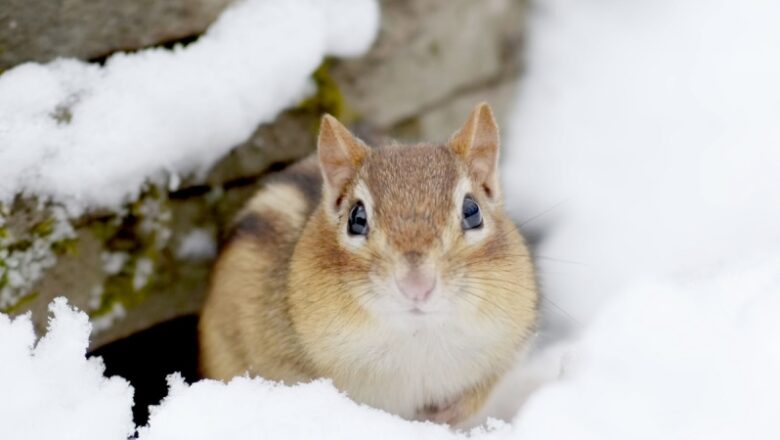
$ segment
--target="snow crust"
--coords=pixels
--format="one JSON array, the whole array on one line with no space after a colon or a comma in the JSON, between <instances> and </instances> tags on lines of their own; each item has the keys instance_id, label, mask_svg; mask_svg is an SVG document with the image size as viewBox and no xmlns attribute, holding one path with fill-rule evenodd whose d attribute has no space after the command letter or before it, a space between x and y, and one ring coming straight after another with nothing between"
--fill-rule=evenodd
<instances>
[{"instance_id":1,"label":"snow crust","mask_svg":"<svg viewBox=\"0 0 780 440\"><path fill-rule=\"evenodd\" d=\"M375 0L244 0L225 11L200 39L184 48L143 50L136 53L112 55L103 66L64 58L43 65L31 63L18 66L0 75L0 189L0 202L8 202L17 194L37 195L64 203L74 212L92 206L114 207L135 196L145 181L176 182L180 176L203 173L233 147L247 139L259 123L271 121L282 110L293 105L313 89L309 77L326 55L353 56L362 53L372 43L378 28L378 6Z\"/></svg>"}]
</instances>

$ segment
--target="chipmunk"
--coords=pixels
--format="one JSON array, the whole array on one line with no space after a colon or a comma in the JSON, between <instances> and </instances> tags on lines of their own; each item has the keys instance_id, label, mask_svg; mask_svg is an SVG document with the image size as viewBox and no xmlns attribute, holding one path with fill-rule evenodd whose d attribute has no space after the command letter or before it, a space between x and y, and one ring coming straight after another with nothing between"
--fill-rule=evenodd
<instances>
[{"instance_id":1,"label":"chipmunk","mask_svg":"<svg viewBox=\"0 0 780 440\"><path fill-rule=\"evenodd\" d=\"M202 374L224 380L246 373L289 384L327 377L352 399L410 419L425 419L457 426L479 411L492 389L527 342L534 329L537 313L537 294L534 270L524 239L503 210L498 172L499 130L488 104L477 105L464 125L446 144L385 145L370 149L330 115L323 116L315 155L281 172L256 193L236 219L233 232L216 263L209 292L199 324Z\"/></svg>"}]
</instances>

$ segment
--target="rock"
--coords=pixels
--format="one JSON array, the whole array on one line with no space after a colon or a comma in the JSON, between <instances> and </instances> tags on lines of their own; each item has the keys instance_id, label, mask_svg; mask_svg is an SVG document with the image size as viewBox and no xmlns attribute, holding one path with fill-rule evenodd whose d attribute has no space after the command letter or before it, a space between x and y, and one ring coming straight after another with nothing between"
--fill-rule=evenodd
<instances>
[{"instance_id":1,"label":"rock","mask_svg":"<svg viewBox=\"0 0 780 440\"><path fill-rule=\"evenodd\" d=\"M454 97L469 95L476 101L487 98L492 85L518 78L520 67L520 47L522 43L526 3L518 0L489 0L476 2L471 0L388 0L383 2L383 17L378 41L369 54L356 60L344 61L334 68L333 74L338 80L345 98L353 111L367 119L379 129L388 130L436 108L445 108ZM420 132L418 137L429 139L445 139L450 133ZM508 100L512 96L492 97L496 99Z\"/></svg>"},{"instance_id":2,"label":"rock","mask_svg":"<svg viewBox=\"0 0 780 440\"><path fill-rule=\"evenodd\" d=\"M72 57L86 59L101 57L120 50L132 50L179 40L200 34L232 0L140 0L126 1L104 0L4 0L0 5L0 71L27 61L45 62L57 57Z\"/></svg>"}]
</instances>

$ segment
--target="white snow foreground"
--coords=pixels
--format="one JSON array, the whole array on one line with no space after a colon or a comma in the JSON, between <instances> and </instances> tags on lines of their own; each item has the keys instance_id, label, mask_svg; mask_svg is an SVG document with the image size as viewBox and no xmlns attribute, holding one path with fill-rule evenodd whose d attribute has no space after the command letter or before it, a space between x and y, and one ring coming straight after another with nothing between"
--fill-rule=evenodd
<instances>
[{"instance_id":1,"label":"white snow foreground","mask_svg":"<svg viewBox=\"0 0 780 440\"><path fill-rule=\"evenodd\" d=\"M469 434L452 432L442 426L405 420L350 401L325 380L298 386L279 385L259 379L237 378L227 384L206 379L187 386L178 375L171 375L169 396L152 409L148 426L138 429L139 440L232 438L339 439L391 438L480 439L682 439L780 438L780 426L776 422L776 409L780 407L780 348L775 337L780 331L780 258L766 258L737 267L721 267L673 282L642 282L615 297L576 342L555 348L555 359L563 359L561 377L536 390L511 424L493 421ZM0 314L0 438L33 440L66 439L124 440L133 430L131 419L132 387L120 378L105 379L100 359L85 359L89 327L87 317L58 299L50 307L53 315L47 335L35 346L29 314L12 320Z\"/></svg>"},{"instance_id":2,"label":"white snow foreground","mask_svg":"<svg viewBox=\"0 0 780 440\"><path fill-rule=\"evenodd\" d=\"M780 346L777 342L780 328L780 256L753 259L735 267L716 267L673 281L643 281L611 298L574 346L551 348L562 354L563 378L541 388L524 406L514 426L518 439L670 440L780 439L777 411L780 405Z\"/></svg>"},{"instance_id":3,"label":"white snow foreground","mask_svg":"<svg viewBox=\"0 0 780 440\"><path fill-rule=\"evenodd\" d=\"M64 298L58 298L48 307L52 314L47 335L37 342L29 313L12 320L6 315L0 313L0 438L5 440L84 439L124 440L135 431L132 416L133 388L123 378L115 377L108 379L103 376L104 366L100 358L85 359L91 328L87 315L70 308Z\"/></svg>"},{"instance_id":4,"label":"white snow foreground","mask_svg":"<svg viewBox=\"0 0 780 440\"><path fill-rule=\"evenodd\" d=\"M271 121L280 111L295 104L311 90L310 76L325 56L354 56L366 51L378 30L379 10L375 0L244 0L225 11L197 42L171 50L153 49L111 56L102 66L64 58L43 65L31 63L18 66L0 75L0 185L0 202L7 202L20 193L55 199L76 212L90 206L114 207L135 195L145 180L177 182L178 176L204 172L230 149L248 138L259 123Z\"/></svg>"}]
</instances>

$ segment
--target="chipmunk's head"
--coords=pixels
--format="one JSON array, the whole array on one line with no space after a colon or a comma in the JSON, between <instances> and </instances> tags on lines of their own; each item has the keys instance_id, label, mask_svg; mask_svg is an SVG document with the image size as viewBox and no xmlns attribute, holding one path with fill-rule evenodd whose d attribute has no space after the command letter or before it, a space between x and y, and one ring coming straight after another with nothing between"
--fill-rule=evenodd
<instances>
[{"instance_id":1,"label":"chipmunk's head","mask_svg":"<svg viewBox=\"0 0 780 440\"><path fill-rule=\"evenodd\" d=\"M527 251L515 227L504 214L498 176L499 132L492 112L488 104L481 104L474 109L464 126L445 144L391 145L369 148L332 117L324 116L318 142L318 156L325 181L317 236L318 275L331 280L322 283L324 289L335 286L336 293L371 315L400 321L449 319L454 315L482 314L493 319L517 319L517 309L532 310L536 299Z\"/></svg>"}]
</instances>

